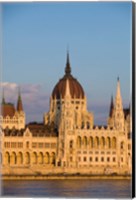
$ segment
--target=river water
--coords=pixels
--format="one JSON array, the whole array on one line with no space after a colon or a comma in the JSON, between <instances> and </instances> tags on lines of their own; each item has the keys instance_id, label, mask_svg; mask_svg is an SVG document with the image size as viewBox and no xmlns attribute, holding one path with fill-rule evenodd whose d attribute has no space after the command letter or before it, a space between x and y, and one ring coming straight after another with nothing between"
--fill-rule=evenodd
<instances>
[{"instance_id":1,"label":"river water","mask_svg":"<svg viewBox=\"0 0 136 200\"><path fill-rule=\"evenodd\" d=\"M131 196L131 181L127 180L44 180L40 181L24 180L26 181L20 180L21 181L15 180L17 181L3 181L2 184L2 196L5 197L43 197L62 198L60 197L69 198L130 198Z\"/></svg>"}]
</instances>

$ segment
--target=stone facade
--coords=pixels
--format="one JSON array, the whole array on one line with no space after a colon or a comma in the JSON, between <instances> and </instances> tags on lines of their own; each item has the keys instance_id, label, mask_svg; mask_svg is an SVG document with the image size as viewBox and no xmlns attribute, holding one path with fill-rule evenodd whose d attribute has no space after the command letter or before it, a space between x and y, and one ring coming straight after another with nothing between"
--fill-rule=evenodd
<instances>
[{"instance_id":1,"label":"stone facade","mask_svg":"<svg viewBox=\"0 0 136 200\"><path fill-rule=\"evenodd\" d=\"M114 102L112 97L107 126L95 126L94 121L93 114L87 110L87 100L81 85L71 74L71 69L69 59L69 55L67 55L67 59L64 77L58 82L54 89L50 99L50 107L49 112L44 114L44 119L42 124L34 123L25 125L25 114L22 105L21 96L18 97L17 109L13 116L1 116L1 126L2 124L0 142L1 148L0 157L0 161L2 165L2 174L48 174L66 173L73 174L131 174L132 168L132 153L131 122L130 109L123 109L120 87L120 82L118 77L116 96ZM2 104L6 104L4 98Z\"/></svg>"}]
</instances>

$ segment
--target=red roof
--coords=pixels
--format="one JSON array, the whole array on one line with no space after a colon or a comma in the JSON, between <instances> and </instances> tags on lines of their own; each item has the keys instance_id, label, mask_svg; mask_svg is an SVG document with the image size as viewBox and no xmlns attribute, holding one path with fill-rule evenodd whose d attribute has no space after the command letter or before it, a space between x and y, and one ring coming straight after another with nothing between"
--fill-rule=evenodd
<instances>
[{"instance_id":1,"label":"red roof","mask_svg":"<svg viewBox=\"0 0 136 200\"><path fill-rule=\"evenodd\" d=\"M71 75L66 75L61 79L59 81L54 88L52 94L53 100L56 96L56 99L60 99L62 97L63 99L66 93L66 82L68 78L69 81L69 86L71 97L74 98L80 99L81 98L83 99L85 95L84 94L83 88L82 87L78 81Z\"/></svg>"},{"instance_id":2,"label":"red roof","mask_svg":"<svg viewBox=\"0 0 136 200\"><path fill-rule=\"evenodd\" d=\"M13 104L9 103L4 103L6 104L2 104L1 107L1 113L3 117L10 116L8 117L13 117L15 113L15 109Z\"/></svg>"}]
</instances>

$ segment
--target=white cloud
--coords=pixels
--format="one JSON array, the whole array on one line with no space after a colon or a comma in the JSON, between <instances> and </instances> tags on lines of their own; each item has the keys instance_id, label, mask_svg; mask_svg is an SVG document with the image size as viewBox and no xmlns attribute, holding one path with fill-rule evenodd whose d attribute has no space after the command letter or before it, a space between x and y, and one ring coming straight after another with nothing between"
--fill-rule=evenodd
<instances>
[{"instance_id":1,"label":"white cloud","mask_svg":"<svg viewBox=\"0 0 136 200\"><path fill-rule=\"evenodd\" d=\"M32 121L42 121L44 112L47 112L49 108L49 97L50 95L45 92L40 84L21 84L20 86L21 94L24 110L26 114L26 116L27 122ZM14 103L15 107L16 106L18 95L18 88L19 86L15 83L4 82L3 81L2 86L4 89L4 91L5 101L8 102Z\"/></svg>"},{"instance_id":2,"label":"white cloud","mask_svg":"<svg viewBox=\"0 0 136 200\"><path fill-rule=\"evenodd\" d=\"M49 94L43 89L42 85L38 84L21 84L20 87L24 110L26 114L26 118L27 122L34 121L40 121L40 123L43 119L43 114L49 110L49 99L51 94ZM110 102L109 101L109 105L101 103L98 104L97 102L93 103L89 103L89 99L88 102L88 110L93 112L94 114L94 119L96 124L106 124L109 111ZM9 102L14 103L15 107L16 106L18 94L18 84L14 83L5 82L1 84L4 89L4 93L6 102Z\"/></svg>"}]
</instances>

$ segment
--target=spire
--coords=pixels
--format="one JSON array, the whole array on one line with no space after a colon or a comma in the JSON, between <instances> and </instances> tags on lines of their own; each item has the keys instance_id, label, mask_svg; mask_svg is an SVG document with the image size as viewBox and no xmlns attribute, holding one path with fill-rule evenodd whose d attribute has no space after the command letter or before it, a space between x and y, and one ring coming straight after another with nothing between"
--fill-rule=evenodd
<instances>
[{"instance_id":1,"label":"spire","mask_svg":"<svg viewBox=\"0 0 136 200\"><path fill-rule=\"evenodd\" d=\"M3 87L2 98L2 104L5 104L5 100L4 93L4 89Z\"/></svg>"},{"instance_id":2,"label":"spire","mask_svg":"<svg viewBox=\"0 0 136 200\"><path fill-rule=\"evenodd\" d=\"M20 87L18 87L18 96L17 107L17 111L23 111L23 108L21 96Z\"/></svg>"},{"instance_id":3,"label":"spire","mask_svg":"<svg viewBox=\"0 0 136 200\"><path fill-rule=\"evenodd\" d=\"M116 100L119 99L117 100L121 100L121 96L120 85L120 81L118 76L117 81L117 85L116 96Z\"/></svg>"},{"instance_id":4,"label":"spire","mask_svg":"<svg viewBox=\"0 0 136 200\"><path fill-rule=\"evenodd\" d=\"M109 116L112 117L114 106L113 99L113 95L111 96L111 100L110 109Z\"/></svg>"},{"instance_id":5,"label":"spire","mask_svg":"<svg viewBox=\"0 0 136 200\"><path fill-rule=\"evenodd\" d=\"M65 70L65 74L67 75L71 74L71 70L69 58L69 51L67 49L67 58Z\"/></svg>"}]
</instances>

